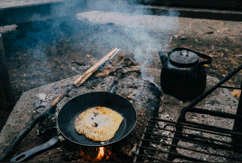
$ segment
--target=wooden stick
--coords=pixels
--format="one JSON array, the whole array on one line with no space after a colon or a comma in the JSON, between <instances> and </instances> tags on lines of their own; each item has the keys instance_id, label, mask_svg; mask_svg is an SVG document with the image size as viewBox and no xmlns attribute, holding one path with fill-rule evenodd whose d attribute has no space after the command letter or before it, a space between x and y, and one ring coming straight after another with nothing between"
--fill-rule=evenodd
<instances>
[{"instance_id":1,"label":"wooden stick","mask_svg":"<svg viewBox=\"0 0 242 163\"><path fill-rule=\"evenodd\" d=\"M77 87L78 87L86 81L100 66L108 60L110 60L112 58L118 53L119 49L116 48L109 53L97 63L90 68L84 73L74 81L74 85Z\"/></svg>"},{"instance_id":2,"label":"wooden stick","mask_svg":"<svg viewBox=\"0 0 242 163\"><path fill-rule=\"evenodd\" d=\"M117 70L118 66L122 63L124 62L124 55L120 55L117 59L112 62L112 67L110 68L111 67L106 68L103 70L102 71L104 72L97 73L96 72L95 77L106 76L107 76L111 73Z\"/></svg>"},{"instance_id":3,"label":"wooden stick","mask_svg":"<svg viewBox=\"0 0 242 163\"><path fill-rule=\"evenodd\" d=\"M71 86L66 88L61 94L54 99L50 105L50 106L54 106L58 104L57 103L63 99L74 87L73 83Z\"/></svg>"},{"instance_id":4,"label":"wooden stick","mask_svg":"<svg viewBox=\"0 0 242 163\"><path fill-rule=\"evenodd\" d=\"M74 86L78 87L86 81L100 66L108 60L110 60L110 58L112 58L118 53L119 49L116 48L114 49L98 62L90 68L74 81L73 86L72 86L64 91L64 92L57 97L53 100L50 106L54 106L55 105L71 91Z\"/></svg>"}]
</instances>

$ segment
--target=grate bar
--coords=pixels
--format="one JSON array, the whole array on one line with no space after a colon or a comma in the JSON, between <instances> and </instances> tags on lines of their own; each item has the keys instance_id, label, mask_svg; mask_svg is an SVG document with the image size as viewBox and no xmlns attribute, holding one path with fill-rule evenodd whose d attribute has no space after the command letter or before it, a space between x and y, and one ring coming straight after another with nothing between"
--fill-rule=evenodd
<instances>
[{"instance_id":1,"label":"grate bar","mask_svg":"<svg viewBox=\"0 0 242 163\"><path fill-rule=\"evenodd\" d=\"M227 152L234 151L234 156L238 156L242 151L242 144L236 144L232 142L227 142L222 140L218 140L213 137L208 137L200 135L195 135L186 132L200 131L206 135L206 133L211 134L215 136L227 137L229 141L231 139L233 134L219 132L215 126L215 130L207 130L208 126L202 124L201 127L191 122L180 123L163 120L159 119L151 118L146 125L137 151L138 151L135 156L136 160L141 159L140 157L144 158L148 158L153 160L164 161L159 158L155 158L154 156L150 156L145 154L147 151L151 151L161 153L168 154L167 161L173 159L178 158L187 160L192 161L196 161L201 162L205 161L186 154L181 154L176 150L181 148L181 150L194 152L196 154L201 158L202 155L209 155L211 159L214 157L222 159L225 159L233 161L241 161L240 157L233 157ZM164 139L169 141L174 140L185 142L193 144L194 148L189 148L189 146L183 146L176 144L165 142L161 142L160 139ZM171 137L173 136L162 135L158 133L154 133L154 131L167 131L178 136ZM209 152L210 150L214 150L216 149L225 151L225 153L213 152ZM182 130L176 131L177 125L181 125ZM159 122L165 122L164 127L160 127ZM160 146L152 147L150 143L154 143L156 145L162 145ZM201 146L201 150L196 149L196 145ZM160 149L160 147L164 147L166 149ZM173 128L165 128L169 126ZM152 124L157 124L155 126Z\"/></svg>"},{"instance_id":2,"label":"grate bar","mask_svg":"<svg viewBox=\"0 0 242 163\"><path fill-rule=\"evenodd\" d=\"M199 159L194 158L182 155L181 155L178 153L170 152L159 150L155 150L149 147L145 147L141 146L143 147L139 147L137 148L152 150L168 154L170 154L177 157L174 158L181 158L192 161L202 162L206 162L206 161ZM143 155L145 156L142 157L148 157L152 159L155 158L153 159L160 160L153 157Z\"/></svg>"},{"instance_id":3,"label":"grate bar","mask_svg":"<svg viewBox=\"0 0 242 163\"><path fill-rule=\"evenodd\" d=\"M146 132L147 128L145 127L143 134L142 133L141 139L144 139L145 135L144 131L145 132ZM144 141L140 141L139 146L142 146L143 142ZM136 155L133 162L136 162L137 161L137 157ZM139 153L140 153L140 148L138 148L136 154Z\"/></svg>"},{"instance_id":4,"label":"grate bar","mask_svg":"<svg viewBox=\"0 0 242 163\"><path fill-rule=\"evenodd\" d=\"M237 115L223 112L218 111L214 111L202 109L193 107L194 108L189 108L187 111L187 112L191 112L196 113L205 114L214 116L226 118L233 119L241 120L242 118L242 116L241 115Z\"/></svg>"},{"instance_id":5,"label":"grate bar","mask_svg":"<svg viewBox=\"0 0 242 163\"><path fill-rule=\"evenodd\" d=\"M199 138L206 140L207 140L211 141L225 144L229 145L238 146L236 147L241 148L242 146L242 144L237 144L229 142L227 142L211 138L203 137L198 135L194 135L180 132L181 131L175 131L167 129L161 128L159 128L160 130L174 132L189 136L191 136ZM217 133L209 132L205 132L208 133L216 135L225 136L230 138L231 136L226 135ZM146 132L144 132L148 134L148 133L152 135L156 135L157 134L153 134L155 133ZM195 129L189 128L183 127L183 129L186 129L193 130ZM145 126L148 127L157 129L155 127L151 126ZM202 130L196 129L196 131L199 131L204 132L204 130ZM158 136L162 137L161 135L157 135Z\"/></svg>"},{"instance_id":6,"label":"grate bar","mask_svg":"<svg viewBox=\"0 0 242 163\"><path fill-rule=\"evenodd\" d=\"M180 123L173 123L165 126L171 126L175 128L178 126L176 125L182 125L182 128L185 129L197 129L195 130L200 131L204 132L204 131L208 133L215 134L223 136L230 136L230 134L218 132L219 131L212 131L205 129L198 128L193 125L191 125L183 123L179 124ZM162 129L157 122L151 121L152 122L157 124L159 129ZM148 125L145 127L154 127L152 126L148 126Z\"/></svg>"},{"instance_id":7,"label":"grate bar","mask_svg":"<svg viewBox=\"0 0 242 163\"><path fill-rule=\"evenodd\" d=\"M222 133L231 134L239 136L242 136L242 133L237 132L227 129L217 127L213 126L206 125L204 124L200 124L193 122L188 121L184 122L180 122L180 123L168 121L163 121L165 122L172 123L177 125L186 126L193 127L197 129L202 129L210 131L213 131L217 133ZM159 119L151 118L152 119L160 121ZM153 123L155 123L154 120Z\"/></svg>"},{"instance_id":8,"label":"grate bar","mask_svg":"<svg viewBox=\"0 0 242 163\"><path fill-rule=\"evenodd\" d=\"M162 136L164 137L177 140L181 141L185 141L191 143L197 144L199 145L203 145L214 148L221 149L231 150L236 151L242 151L237 149L236 149L232 146L230 147L218 144L216 144L211 142L207 142L200 140L195 139L197 140L195 140L191 138L190 138L180 135L180 137L176 137ZM160 135L152 134L154 133L144 132L147 134L159 136ZM160 137L162 137L161 135Z\"/></svg>"},{"instance_id":9,"label":"grate bar","mask_svg":"<svg viewBox=\"0 0 242 163\"><path fill-rule=\"evenodd\" d=\"M185 122L196 126L198 127L196 128L199 128L207 130L211 130L217 132L225 133L238 136L242 136L242 133L236 132L228 129L224 129L213 126L211 126L203 124L198 124L194 122L187 121Z\"/></svg>"},{"instance_id":10,"label":"grate bar","mask_svg":"<svg viewBox=\"0 0 242 163\"><path fill-rule=\"evenodd\" d=\"M229 150L238 151L238 149L233 148L236 147L240 149L241 149L242 144L236 144L228 142L221 141L214 139L210 138L212 139L212 141L218 142L229 145L229 146L222 145L210 142L206 142L201 140L197 140L196 138L196 142L198 143L201 143L202 145L206 145L214 148L225 149ZM181 139L180 139L176 137L172 138L173 137L169 137L172 139L183 140L191 140L193 141L192 143L194 142L192 138L190 138L182 135L186 134L187 133L183 133L178 131L173 131L176 133L180 134ZM202 139L207 139L209 138L202 137ZM148 134L155 135L154 133L150 133ZM197 131L197 128L193 129L196 131ZM230 138L232 137L230 136L226 136ZM159 136L161 135L156 135ZM162 128L161 130L163 130ZM205 130L204 132L206 132ZM146 133L148 133L147 131ZM216 135L218 135L217 133Z\"/></svg>"},{"instance_id":11,"label":"grate bar","mask_svg":"<svg viewBox=\"0 0 242 163\"><path fill-rule=\"evenodd\" d=\"M161 144L166 146L177 147L181 149L184 149L199 153L207 154L220 157L229 159L237 161L242 161L240 160L229 156L225 156L217 154L207 152L203 151L199 151L194 149L192 149L178 145L164 143L162 142L156 141L145 139L140 139L143 141L148 141L146 142ZM152 150L156 151L156 150L157 149L149 149ZM159 151L161 150L157 150L158 151Z\"/></svg>"},{"instance_id":12,"label":"grate bar","mask_svg":"<svg viewBox=\"0 0 242 163\"><path fill-rule=\"evenodd\" d=\"M233 89L237 89L242 90L242 87L229 86L225 85L221 85L220 87L222 88Z\"/></svg>"},{"instance_id":13,"label":"grate bar","mask_svg":"<svg viewBox=\"0 0 242 163\"><path fill-rule=\"evenodd\" d=\"M231 87L222 85L242 69L242 65L240 65L230 73L223 79L195 99L187 106L182 109L179 117L177 122L171 122L171 121L154 118L150 118L150 119L147 123L148 126L145 127L144 136L141 141L148 146L140 146L137 148L141 151L147 149L162 152L168 154L167 161L171 161L175 158L183 158L187 160L197 161L201 162L205 160L200 160L196 158L191 158L185 155L193 156L192 151L194 151L194 154L198 153L198 155L193 155L203 159L203 155L199 155L199 153L204 154L213 155L210 157L206 157L212 161L217 161L217 157L222 157L224 162L225 158L232 160L241 161L242 152L241 147L242 143L238 140L242 138L242 131L236 129L242 126L234 124L234 128L235 129L231 130L224 128L203 124L187 121L185 116L187 112L191 112L200 114L204 114L223 118L232 119L239 123L242 122L242 114L238 114L238 110L241 111L241 104L242 98L241 96L237 112L236 114L224 113L225 112L212 111L204 109L194 108L195 104L196 105L210 94L219 87L228 88L233 88ZM158 142L151 139L152 138L156 139L164 138L171 139L171 145L159 141L159 144L164 145L162 149L160 146L157 150L154 145L154 149L150 148L151 142ZM208 150L205 147L206 152L190 149L191 145L190 143L208 146L213 148ZM159 130L172 132L173 138L167 135L159 135L150 132L159 131ZM196 136L189 134L194 131L198 131L205 134L200 136L196 134ZM161 127L161 128L157 122L165 122L169 124ZM174 132L165 128L168 126L174 127ZM179 144L178 146L179 141L188 142L182 145L183 147ZM153 126L149 126L149 124L156 125L159 127L157 129ZM242 89L242 85L237 89ZM184 149L178 151L177 148ZM215 149L223 149L221 151ZM145 157L147 156L141 155ZM214 158L212 157L217 156ZM139 155L139 153L136 154Z\"/></svg>"}]
</instances>

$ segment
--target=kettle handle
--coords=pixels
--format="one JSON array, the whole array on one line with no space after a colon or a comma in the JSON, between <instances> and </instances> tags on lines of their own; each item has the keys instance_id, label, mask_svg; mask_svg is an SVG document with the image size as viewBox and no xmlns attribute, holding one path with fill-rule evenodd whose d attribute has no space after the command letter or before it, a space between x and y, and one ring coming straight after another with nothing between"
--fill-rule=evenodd
<instances>
[{"instance_id":1,"label":"kettle handle","mask_svg":"<svg viewBox=\"0 0 242 163\"><path fill-rule=\"evenodd\" d=\"M181 50L185 50L190 51L198 55L199 57L207 59L208 60L202 61L201 60L200 64L210 64L212 62L212 58L209 56L195 51L185 48L176 48L172 50L172 52L175 51ZM170 53L171 55L171 51L168 55L168 57Z\"/></svg>"}]
</instances>

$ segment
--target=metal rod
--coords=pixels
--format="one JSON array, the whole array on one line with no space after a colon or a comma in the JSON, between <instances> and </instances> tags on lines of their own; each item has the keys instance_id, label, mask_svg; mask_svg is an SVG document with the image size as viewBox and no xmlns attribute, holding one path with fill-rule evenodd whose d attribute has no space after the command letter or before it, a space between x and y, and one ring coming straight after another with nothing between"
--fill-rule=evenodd
<instances>
[{"instance_id":1,"label":"metal rod","mask_svg":"<svg viewBox=\"0 0 242 163\"><path fill-rule=\"evenodd\" d=\"M182 123L170 121L162 119L152 118L149 119L152 120L164 122L170 123L176 125L181 124L179 125L192 127L197 128L198 128L197 126L201 124L195 123L191 124L189 121L183 122ZM212 131L217 132L217 130L221 129L223 130L218 132L220 132L226 134L224 133L228 134L232 134L229 132L229 133L226 131L232 131L227 129L221 128L220 128L213 126L207 126L207 128L203 128L204 130L208 130ZM236 133L239 134L240 136L240 133ZM193 109L196 110L196 108ZM236 115L235 115L233 116L238 116ZM216 130L211 130L214 129Z\"/></svg>"},{"instance_id":2,"label":"metal rod","mask_svg":"<svg viewBox=\"0 0 242 163\"><path fill-rule=\"evenodd\" d=\"M236 131L226 129L220 128L213 126L203 124L199 124L199 129L200 128L205 129L211 128L209 129L217 132L222 132L227 133L232 135L232 134L240 136L242 136L242 133L234 132ZM194 125L198 125L197 123L193 122L186 122Z\"/></svg>"},{"instance_id":3,"label":"metal rod","mask_svg":"<svg viewBox=\"0 0 242 163\"><path fill-rule=\"evenodd\" d=\"M210 126L206 125L207 126L202 126L202 128L199 126L198 128L198 125L202 125L200 124L195 123L189 124L191 122L187 121L186 123L182 123L183 129L191 129L193 128L198 131L201 131L213 134L224 136L230 136L227 134L236 134L242 136L242 133L238 133L238 132L231 133L231 130L226 129L222 128L219 128L214 126ZM170 124L170 126L176 127L177 124L178 126L178 123L173 123L175 124ZM147 126L150 127L152 126ZM192 127L190 128L187 127ZM177 130L176 132L178 132Z\"/></svg>"},{"instance_id":4,"label":"metal rod","mask_svg":"<svg viewBox=\"0 0 242 163\"><path fill-rule=\"evenodd\" d=\"M197 138L200 138L206 140L215 141L221 143L230 145L234 145L240 148L241 146L242 148L242 144L238 144L226 142L224 141L218 140L211 138L204 137L196 135ZM204 130L198 130L195 128L196 129L187 128L183 127L183 129L188 129L198 131L200 131L216 135L229 137L230 139L230 136L221 134L217 133L219 134L216 133L203 131ZM165 136L164 136L148 132L144 132L147 134L148 134L161 137L167 137ZM176 132L178 131L174 131L165 129L160 129L160 130L172 132ZM190 134L185 133L181 133L181 134L189 136L195 136ZM172 140L172 137L168 137L166 138L171 138ZM174 139L176 139L175 137Z\"/></svg>"},{"instance_id":5,"label":"metal rod","mask_svg":"<svg viewBox=\"0 0 242 163\"><path fill-rule=\"evenodd\" d=\"M148 128L145 128L143 133L141 139L144 139L145 133L147 129ZM137 160L136 154L135 156L133 163L134 162L138 161ZM139 148L138 148L136 153L137 155L140 151ZM142 146L142 143L144 142L140 141L139 146ZM147 121L147 123L148 123L148 122Z\"/></svg>"},{"instance_id":6,"label":"metal rod","mask_svg":"<svg viewBox=\"0 0 242 163\"><path fill-rule=\"evenodd\" d=\"M230 86L221 85L220 88L234 89L238 89L241 90L242 88L242 87L238 87Z\"/></svg>"},{"instance_id":7,"label":"metal rod","mask_svg":"<svg viewBox=\"0 0 242 163\"><path fill-rule=\"evenodd\" d=\"M191 102L188 106L183 108L181 111L181 113L178 119L178 122L185 121L185 113L186 113L188 109L192 108L198 103L205 98L210 94L216 89L221 86L221 85L227 81L234 75L242 69L242 63L240 66L230 73L223 79L215 85L211 87L211 88L206 91L201 95Z\"/></svg>"},{"instance_id":8,"label":"metal rod","mask_svg":"<svg viewBox=\"0 0 242 163\"><path fill-rule=\"evenodd\" d=\"M155 139L156 138L163 138L172 139L174 142L174 138L177 142L180 141L189 142L194 144L203 145L207 147L210 147L224 150L233 151L241 153L241 146L242 144L238 144L231 142L231 143L211 138L204 137L195 135L197 137L195 138L191 136L195 136L194 135L185 133L179 133L179 137L172 137L161 135L146 131L142 134L146 134L153 135ZM182 125L182 129L197 130L195 131L199 130L205 133L210 133L214 134L215 135L226 136L231 139L231 133L233 137L233 131L226 129L216 127L202 124L198 124L193 122L185 122L179 123L161 119L155 118L150 118L150 119L144 129L149 128L153 128L157 130L160 130L174 132L176 133L181 131L173 131L164 127L163 128L159 127L159 125L156 127L148 125L151 123L163 122L167 122L169 126L170 125L175 127L178 124ZM225 158L233 160L240 161L238 158L211 153L200 151L195 150L180 146L176 144L169 144L162 142L158 141L154 141L151 137L151 139L147 139L143 138L145 139L141 139L141 142L147 142L148 144L151 142L161 144L164 146L170 146L170 147L175 149L180 148L193 151L196 152L205 154L209 154L213 156L216 156ZM174 160L174 151L169 151L172 153L168 153L170 157L170 161L171 159L171 155ZM228 134L227 136L224 132L224 130L229 133ZM212 127L212 131L215 129L214 133L210 131ZM242 133L238 133L234 132L235 134L239 135ZM155 149L149 149L155 151L157 150ZM221 144L216 144L218 143L223 143ZM199 111L202 109L198 109ZM205 130L200 130L203 129ZM142 148L144 147L139 147Z\"/></svg>"},{"instance_id":9,"label":"metal rod","mask_svg":"<svg viewBox=\"0 0 242 163\"><path fill-rule=\"evenodd\" d=\"M238 132L242 132L242 117L240 120L236 119L234 123L233 130L234 131ZM238 115L242 116L242 95L240 95L239 103L238 106L237 110L236 115ZM238 143L242 143L241 137L235 136L234 134L233 138L233 142ZM241 83L241 89L242 87L242 81Z\"/></svg>"},{"instance_id":10,"label":"metal rod","mask_svg":"<svg viewBox=\"0 0 242 163\"><path fill-rule=\"evenodd\" d=\"M225 149L229 150L233 150L232 145L231 147L223 145L212 143L214 142L204 142L206 141L196 139L196 140L190 137L182 136L178 137L180 138L175 137L171 138L173 137L165 136L159 136L163 138L166 137L164 138L169 138L173 140L183 141L192 143L202 145L204 145L208 147L223 149L223 150ZM172 144L171 146L173 147L177 147L177 145ZM238 150L239 149L235 150L238 151Z\"/></svg>"},{"instance_id":11,"label":"metal rod","mask_svg":"<svg viewBox=\"0 0 242 163\"><path fill-rule=\"evenodd\" d=\"M218 148L222 149L233 150L231 147L223 145L212 143L214 142L206 142L203 140L197 140L199 139L194 140L193 138L184 136L182 135L183 133L180 134L183 136L177 137L172 137L174 138L167 136L163 136L155 135L160 137L163 138L168 138L174 140L182 141L186 141L196 144L205 145L209 147ZM145 133L148 134L153 135L153 133ZM172 147L178 146L174 144L173 145ZM228 145L232 146L231 144ZM237 147L239 148L238 145Z\"/></svg>"},{"instance_id":12,"label":"metal rod","mask_svg":"<svg viewBox=\"0 0 242 163\"><path fill-rule=\"evenodd\" d=\"M188 106L183 108L181 111L180 115L177 122L178 122L177 126L176 127L176 131L178 131L182 132L182 124L181 126L180 122L186 122L185 115L188 109L192 108L201 101L214 91L216 89L221 86L221 85L227 81L234 75L242 69L242 63L240 66L226 76L226 77L206 91L201 95L191 102ZM178 141L173 139L172 144L177 145ZM174 137L178 137L181 136L180 133L175 133ZM171 146L170 151L177 151L176 148L172 147ZM172 158L172 155L168 157L169 162Z\"/></svg>"},{"instance_id":13,"label":"metal rod","mask_svg":"<svg viewBox=\"0 0 242 163\"><path fill-rule=\"evenodd\" d=\"M204 160L200 160L200 159L193 158L179 154L180 153L167 152L169 151L156 150L156 151L168 154L172 154L173 156L177 156L174 158L182 158L188 160L193 161L206 162ZM154 157L152 157L145 155L139 155L138 153L138 156L149 158L154 160L158 160L163 161L165 160L161 160ZM154 150L152 148L146 147L138 147L143 149Z\"/></svg>"},{"instance_id":14,"label":"metal rod","mask_svg":"<svg viewBox=\"0 0 242 163\"><path fill-rule=\"evenodd\" d=\"M217 111L205 110L206 109L192 108L188 108L187 111L188 112L198 113L211 115L214 116L218 116L220 117L233 119L242 120L242 115L237 114L235 115L236 114L225 113Z\"/></svg>"},{"instance_id":15,"label":"metal rod","mask_svg":"<svg viewBox=\"0 0 242 163\"><path fill-rule=\"evenodd\" d=\"M187 122L185 118L185 115L187 111L194 111L200 113L204 113L202 114L208 113L212 115L217 116L221 116L227 118L237 119L241 119L241 115L234 115L225 113L215 112L211 111L207 112L207 110L197 109L192 109L195 105L205 98L224 83L225 82L231 78L231 77L242 69L242 65L240 65L240 66L230 73L222 80L208 90L191 102L188 106L183 108L177 122L179 123L174 123L176 128L176 131L174 136L172 140L172 144L170 149L169 152L164 152L169 154L168 155L167 161L172 161L177 154L178 153L176 148L179 140L191 142L193 143L205 145L209 147L213 147L217 148L230 150L234 150L234 148L223 145L217 144L210 142L205 142L202 140L195 140L192 138L186 137L182 135L183 133L182 134L183 123L185 124L186 123L194 125L193 127L204 128L202 129L211 130L212 127L212 129L217 132L221 132L221 130L233 135L234 134L238 135L242 134L226 129L219 128L212 126L205 125L192 122ZM241 87L242 89L242 85L241 83ZM151 126L147 126L145 127L149 127ZM200 160L198 161L202 161L204 160ZM157 122L152 122L155 123Z\"/></svg>"},{"instance_id":16,"label":"metal rod","mask_svg":"<svg viewBox=\"0 0 242 163\"><path fill-rule=\"evenodd\" d=\"M174 147L179 147L177 148L193 151L199 153L200 153L216 156L226 158L238 161L242 161L240 160L229 156L225 156L213 153L209 153L204 151L200 151L193 149L181 146L182 145L178 145ZM175 145L164 143L159 141L155 141L151 140L142 139L142 141L148 141L152 143L163 144L161 145L168 146L173 146ZM153 149L149 149L152 150L156 151L160 151L162 150Z\"/></svg>"}]
</instances>

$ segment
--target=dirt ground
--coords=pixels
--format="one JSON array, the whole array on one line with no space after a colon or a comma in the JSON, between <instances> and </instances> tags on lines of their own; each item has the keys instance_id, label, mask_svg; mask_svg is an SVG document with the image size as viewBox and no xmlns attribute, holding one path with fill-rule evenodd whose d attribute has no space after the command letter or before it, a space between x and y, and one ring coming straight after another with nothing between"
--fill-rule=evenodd
<instances>
[{"instance_id":1,"label":"dirt ground","mask_svg":"<svg viewBox=\"0 0 242 163\"><path fill-rule=\"evenodd\" d=\"M101 27L91 26L86 28L81 32L67 30L66 23L62 25L61 32L56 32L53 28L51 20L50 22L39 22L22 24L18 26L3 27L0 32L3 33L3 40L5 48L7 61L9 66L9 71L15 102L18 100L22 93L31 89L50 83L76 75L83 72L82 69L86 66L91 66L83 61L82 57L92 56L97 59L108 53L113 47L103 44L97 41L87 39L90 34L101 30ZM178 18L177 29L166 35L169 43L169 45L165 52L177 47L185 47L208 55L213 58L212 64L206 66L207 74L222 79L235 68L242 64L242 23L238 22L214 20L202 19ZM227 85L240 86L242 72L240 72L227 83ZM0 123L0 129L2 128L12 108L5 110L0 110L0 116L3 117ZM162 68L158 55L156 55L148 67L157 68ZM159 30L149 30L150 37L160 37L163 33ZM124 54L129 54L134 52L128 49L121 49ZM49 29L51 31L49 36L44 36ZM111 24L102 24L104 28ZM36 38L49 38L47 39L38 39Z\"/></svg>"}]
</instances>

